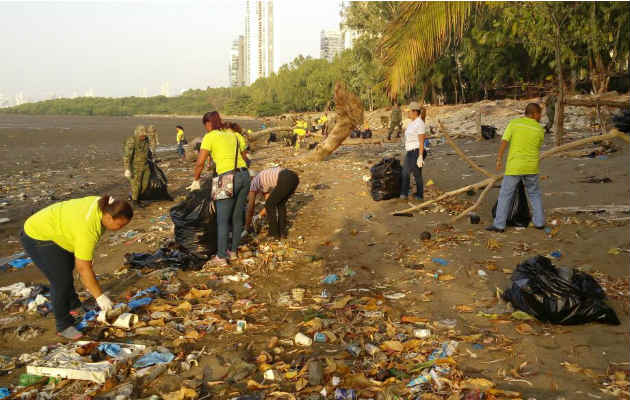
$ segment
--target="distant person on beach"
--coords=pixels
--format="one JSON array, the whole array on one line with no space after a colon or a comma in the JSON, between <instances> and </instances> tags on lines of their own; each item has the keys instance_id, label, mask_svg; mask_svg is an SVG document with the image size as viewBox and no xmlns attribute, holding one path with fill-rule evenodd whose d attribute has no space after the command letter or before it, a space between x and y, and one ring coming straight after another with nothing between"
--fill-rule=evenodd
<instances>
[{"instance_id":1,"label":"distant person on beach","mask_svg":"<svg viewBox=\"0 0 630 400\"><path fill-rule=\"evenodd\" d=\"M176 128L176 136L177 148L177 152L181 159L181 161L185 161L185 151L184 146L186 143L185 135L184 133L184 129L181 125L177 125Z\"/></svg>"},{"instance_id":2,"label":"distant person on beach","mask_svg":"<svg viewBox=\"0 0 630 400\"><path fill-rule=\"evenodd\" d=\"M424 147L426 110L416 102L411 102L408 107L408 116L411 120L405 131L405 157L403 163L401 189L400 197L404 199L408 199L410 188L410 178L412 174L416 182L416 192L413 197L418 200L423 200L423 185L422 170L427 153Z\"/></svg>"},{"instance_id":3,"label":"distant person on beach","mask_svg":"<svg viewBox=\"0 0 630 400\"><path fill-rule=\"evenodd\" d=\"M246 164L247 155L245 139L238 133L229 128L229 124L222 121L218 112L214 111L205 114L202 119L204 127L208 133L204 136L194 170L194 179L188 189L192 191L201 189L200 177L206 161L210 157L215 164L217 176L213 182L213 198L216 209L217 225L217 254L209 262L210 266L223 267L229 266L227 260L236 260L245 218L244 212L250 183L250 177ZM230 250L228 250L228 239L231 223L232 239Z\"/></svg>"},{"instance_id":4,"label":"distant person on beach","mask_svg":"<svg viewBox=\"0 0 630 400\"><path fill-rule=\"evenodd\" d=\"M388 140L391 140L393 134L395 130L397 134L396 138L400 138L402 129L402 114L399 103L397 101L393 107L391 112L391 116L389 129L388 134Z\"/></svg>"},{"instance_id":5,"label":"distant person on beach","mask_svg":"<svg viewBox=\"0 0 630 400\"><path fill-rule=\"evenodd\" d=\"M150 179L150 173L148 161L150 150L149 142L144 125L138 125L134 131L134 135L128 138L125 142L123 150L123 160L124 176L129 180L131 187L131 198L134 206L143 208L144 206L139 199L142 189L147 187Z\"/></svg>"},{"instance_id":6,"label":"distant person on beach","mask_svg":"<svg viewBox=\"0 0 630 400\"><path fill-rule=\"evenodd\" d=\"M149 140L150 145L150 149L152 153L156 153L155 152L159 143L158 132L154 125L149 125L146 129L147 136Z\"/></svg>"},{"instance_id":7,"label":"distant person on beach","mask_svg":"<svg viewBox=\"0 0 630 400\"><path fill-rule=\"evenodd\" d=\"M532 219L534 226L538 229L544 229L545 225L544 213L542 201L542 195L539 185L539 169L540 149L544 140L544 131L539 122L541 118L542 109L537 103L529 103L526 107L524 117L517 118L510 121L504 132L496 161L496 171L502 170L504 153L509 143L509 151L505 171L499 194L496 215L492 225L485 229L494 232L504 232L511 204L519 183L523 181L532 210Z\"/></svg>"},{"instance_id":8,"label":"distant person on beach","mask_svg":"<svg viewBox=\"0 0 630 400\"><path fill-rule=\"evenodd\" d=\"M328 134L328 120L327 113L322 114L322 115L318 121L318 124L321 126L322 134L325 138Z\"/></svg>"},{"instance_id":9,"label":"distant person on beach","mask_svg":"<svg viewBox=\"0 0 630 400\"><path fill-rule=\"evenodd\" d=\"M109 194L101 197L92 196L55 203L37 212L26 220L20 238L24 250L49 281L52 306L58 335L71 340L78 340L84 335L74 327L76 322L74 318L81 303L74 286L73 272L75 267L85 288L94 298L102 311L110 311L113 307L113 303L103 291L96 278L92 263L95 247L105 230L116 231L126 226L133 217L133 209L126 201L113 199Z\"/></svg>"},{"instance_id":10,"label":"distant person on beach","mask_svg":"<svg viewBox=\"0 0 630 400\"><path fill-rule=\"evenodd\" d=\"M257 174L252 180L249 190L246 224L248 228L257 220L267 216L267 220L269 225L269 232L272 237L278 239L287 236L286 228L287 226L287 211L286 204L288 200L294 193L299 183L299 178L297 174L291 170L278 167L266 169ZM254 215L255 201L258 195L262 195L265 200L265 208L260 211L255 217Z\"/></svg>"},{"instance_id":11,"label":"distant person on beach","mask_svg":"<svg viewBox=\"0 0 630 400\"><path fill-rule=\"evenodd\" d=\"M545 132L549 134L552 132L554 122L555 114L555 108L557 99L555 93L550 93L552 94L548 95L545 101L545 112L548 120L545 126Z\"/></svg>"}]
</instances>

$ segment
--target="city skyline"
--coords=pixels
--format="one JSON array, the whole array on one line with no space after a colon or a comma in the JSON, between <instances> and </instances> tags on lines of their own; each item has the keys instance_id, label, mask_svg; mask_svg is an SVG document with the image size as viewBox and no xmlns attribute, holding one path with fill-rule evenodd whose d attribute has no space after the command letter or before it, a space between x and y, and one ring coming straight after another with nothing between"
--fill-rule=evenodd
<instances>
[{"instance_id":1,"label":"city skyline","mask_svg":"<svg viewBox=\"0 0 630 400\"><path fill-rule=\"evenodd\" d=\"M25 101L36 101L60 97L81 96L91 90L96 97L156 96L163 92L163 83L168 82L169 95L178 95L184 90L229 86L229 76L226 72L233 40L244 33L246 0L235 1L217 0L209 9L206 3L197 1L154 3L125 2L112 4L94 3L0 3L0 35L8 39L0 42L0 51L12 55L0 64L0 106L9 99L12 106L17 94L21 92ZM299 56L319 58L319 33L321 29L337 28L339 24L339 1L335 0L313 3L276 0L272 6L272 30L265 26L271 46L266 51L266 71L275 70ZM250 58L250 84L257 78L257 53ZM253 39L249 42L250 54L256 51L257 44ZM256 14L251 14L251 27L256 25ZM200 17L212 10L210 21ZM256 36L253 28L250 36Z\"/></svg>"}]
</instances>

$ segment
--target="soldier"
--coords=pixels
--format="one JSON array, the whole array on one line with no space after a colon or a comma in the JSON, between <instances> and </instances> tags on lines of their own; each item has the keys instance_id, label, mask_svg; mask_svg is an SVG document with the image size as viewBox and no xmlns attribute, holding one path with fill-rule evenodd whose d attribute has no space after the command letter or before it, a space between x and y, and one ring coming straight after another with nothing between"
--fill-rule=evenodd
<instances>
[{"instance_id":1,"label":"soldier","mask_svg":"<svg viewBox=\"0 0 630 400\"><path fill-rule=\"evenodd\" d=\"M123 149L124 154L123 159L123 165L125 170L124 175L129 180L131 185L132 201L134 206L141 208L145 206L139 200L139 196L143 188L147 187L149 182L150 174L148 162L150 148L145 127L139 124L134 131L134 135L130 137L125 141Z\"/></svg>"},{"instance_id":2,"label":"soldier","mask_svg":"<svg viewBox=\"0 0 630 400\"><path fill-rule=\"evenodd\" d=\"M156 149L159 144L159 140L157 131L154 125L149 125L146 129L147 136L149 140L150 144L150 148L152 153L155 153Z\"/></svg>"},{"instance_id":3,"label":"soldier","mask_svg":"<svg viewBox=\"0 0 630 400\"><path fill-rule=\"evenodd\" d=\"M397 132L397 138L400 138L402 129L402 114L398 103L397 101L392 109L390 125L388 135L388 140L391 140L392 133L396 130Z\"/></svg>"},{"instance_id":4,"label":"soldier","mask_svg":"<svg viewBox=\"0 0 630 400\"><path fill-rule=\"evenodd\" d=\"M545 132L549 134L553 128L555 113L556 97L555 93L551 93L551 94L547 96L545 103L545 109L546 115L548 120L545 126Z\"/></svg>"}]
</instances>

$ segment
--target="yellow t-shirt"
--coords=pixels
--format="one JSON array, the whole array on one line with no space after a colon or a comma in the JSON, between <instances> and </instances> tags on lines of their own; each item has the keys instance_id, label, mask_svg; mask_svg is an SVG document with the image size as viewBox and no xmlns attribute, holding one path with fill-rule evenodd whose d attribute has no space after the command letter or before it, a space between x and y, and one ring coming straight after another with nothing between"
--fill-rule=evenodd
<instances>
[{"instance_id":1,"label":"yellow t-shirt","mask_svg":"<svg viewBox=\"0 0 630 400\"><path fill-rule=\"evenodd\" d=\"M180 129L177 129L177 143L179 143L183 140L184 136L184 131Z\"/></svg>"},{"instance_id":2,"label":"yellow t-shirt","mask_svg":"<svg viewBox=\"0 0 630 400\"><path fill-rule=\"evenodd\" d=\"M237 168L247 167L241 154L247 147L245 139L238 133L228 130L213 130L205 135L201 144L201 150L207 150L210 154L212 159L216 165L216 171L219 175L230 171L234 169L235 153L238 139L239 148L238 157Z\"/></svg>"},{"instance_id":3,"label":"yellow t-shirt","mask_svg":"<svg viewBox=\"0 0 630 400\"><path fill-rule=\"evenodd\" d=\"M501 139L510 143L509 151L506 166L505 175L526 175L539 173L539 161L540 157L539 152L544 140L544 131L542 127L536 120L526 117L521 117L510 121Z\"/></svg>"},{"instance_id":4,"label":"yellow t-shirt","mask_svg":"<svg viewBox=\"0 0 630 400\"><path fill-rule=\"evenodd\" d=\"M24 232L31 238L42 241L51 241L75 255L75 258L88 261L92 260L95 247L105 229L102 225L102 213L98 205L99 196L91 196L83 198L74 199L53 204L37 212L27 219L24 225Z\"/></svg>"}]
</instances>

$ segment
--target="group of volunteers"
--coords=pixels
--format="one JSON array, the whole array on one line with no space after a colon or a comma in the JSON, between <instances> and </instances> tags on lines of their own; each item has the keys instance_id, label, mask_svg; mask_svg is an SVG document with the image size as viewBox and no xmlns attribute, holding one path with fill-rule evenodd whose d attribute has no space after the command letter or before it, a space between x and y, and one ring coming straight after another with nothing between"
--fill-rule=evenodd
<instances>
[{"instance_id":1,"label":"group of volunteers","mask_svg":"<svg viewBox=\"0 0 630 400\"><path fill-rule=\"evenodd\" d=\"M138 195L148 161L158 145L157 132L153 126L137 126L134 131L134 135L124 142L124 175L132 184L132 203L108 195L79 198L55 203L38 211L26 220L20 238L25 251L50 282L50 295L58 335L71 340L79 340L83 335L75 326L81 303L74 286L73 270L77 270L82 284L94 298L101 311L110 311L114 304L100 286L93 269L94 252L98 242L106 230L115 231L122 229L132 220L134 212L131 205L140 206ZM252 224L266 216L269 227L270 238L279 239L287 237L287 201L294 194L299 182L297 173L281 167L265 169L251 179L246 141L239 125L222 121L218 111L205 113L202 120L206 133L202 141L193 173L194 179L188 189L192 191L201 189L201 175L207 161L213 161L217 172L212 179L212 199L216 211L217 235L217 253L208 263L213 266L228 266L228 262L238 259L238 251L244 230L251 228ZM176 129L177 153L183 157L185 139L183 126L178 125ZM258 214L254 215L257 196L264 197L264 207Z\"/></svg>"},{"instance_id":2,"label":"group of volunteers","mask_svg":"<svg viewBox=\"0 0 630 400\"><path fill-rule=\"evenodd\" d=\"M50 293L58 334L69 339L78 339L83 335L74 326L78 308L82 305L74 289L73 272L76 267L83 284L103 312L110 310L114 305L96 280L92 264L95 247L106 230L115 231L124 228L134 216L130 202L105 195L87 197L55 203L37 212L26 220L20 238L25 251L50 282ZM256 221L266 217L269 225L269 235L275 238L287 237L287 201L294 193L300 180L295 172L279 167L265 169L251 179L246 141L238 124L223 122L217 111L205 113L201 121L206 132L201 143L189 190L194 191L201 189L201 175L208 160L214 161L216 173L212 180L212 199L216 211L217 235L217 252L208 264L221 267L238 258L238 250L245 229L249 229ZM509 144L505 173L499 194L498 205L493 224L485 229L503 233L517 185L523 181L532 209L534 227L541 229L545 227L541 192L539 186L539 153L544 137L544 130L540 123L542 109L537 103L529 103L524 116L511 121L504 132L496 161L496 170L502 170L504 153ZM405 149L401 187L401 198L408 198L410 190L410 176L414 176L416 183L415 199L424 199L422 171L427 155L425 144L426 109L415 101L408 105L409 123L404 132L404 145ZM138 126L124 145L124 175L132 184L132 203L138 207L138 195L151 153L158 144L157 132L153 126ZM396 104L388 137L396 130L401 131L401 109ZM183 157L185 140L183 127L178 125L176 129L177 149L179 155ZM264 197L264 208L255 216L255 203L258 196Z\"/></svg>"},{"instance_id":3,"label":"group of volunteers","mask_svg":"<svg viewBox=\"0 0 630 400\"><path fill-rule=\"evenodd\" d=\"M500 172L503 168L503 159L505 151L509 144L509 151L505 168L505 173L499 193L496 213L492 225L488 226L486 230L500 233L504 232L514 196L520 182L523 182L532 211L532 221L535 228L540 229L545 229L545 219L539 180L539 168L540 150L544 140L545 129L540 123L542 112L541 106L536 103L529 103L525 109L524 116L511 120L504 131L496 160L496 169ZM408 116L411 121L405 129L404 140L405 153L403 163L401 189L401 198L407 199L410 191L410 175L414 176L416 184L416 192L414 196L418 201L424 198L422 172L427 154L425 147L425 132L426 110L416 102L411 102L408 107ZM388 138L390 139L394 130L399 129L402 122L399 104L394 104Z\"/></svg>"}]
</instances>

